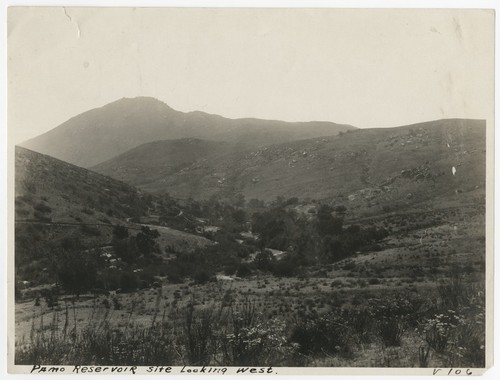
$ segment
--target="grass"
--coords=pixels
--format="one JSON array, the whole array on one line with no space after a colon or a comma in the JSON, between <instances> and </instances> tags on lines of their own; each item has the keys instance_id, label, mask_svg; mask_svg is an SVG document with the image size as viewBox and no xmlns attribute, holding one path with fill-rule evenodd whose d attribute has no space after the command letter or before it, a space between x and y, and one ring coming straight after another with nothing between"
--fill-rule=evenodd
<instances>
[{"instance_id":1,"label":"grass","mask_svg":"<svg viewBox=\"0 0 500 380\"><path fill-rule=\"evenodd\" d=\"M173 286L180 290L185 285L171 285L137 294L119 295L106 305L99 298L75 301L68 299L62 300L51 311L42 300L38 315L32 317L26 335L16 338L16 364L44 363L48 364L157 365L212 365L339 366L398 366L431 367L456 366L481 367L484 363L484 299L478 296L458 305L457 312L448 310L438 289L431 300L426 293L407 293L390 295L373 289L357 290L362 305L350 306L344 302L342 307L329 303L327 296L316 290L313 302L301 302L301 293L297 292L288 297L277 291L272 297L266 291L250 295L245 289L258 287L247 282L236 289L233 285L207 284L195 286L191 293L173 304ZM477 295L478 286L464 283L461 289ZM280 284L268 278L270 286L279 289ZM320 307L322 298L328 306L324 311ZM299 307L285 308L290 303Z\"/></svg>"}]
</instances>

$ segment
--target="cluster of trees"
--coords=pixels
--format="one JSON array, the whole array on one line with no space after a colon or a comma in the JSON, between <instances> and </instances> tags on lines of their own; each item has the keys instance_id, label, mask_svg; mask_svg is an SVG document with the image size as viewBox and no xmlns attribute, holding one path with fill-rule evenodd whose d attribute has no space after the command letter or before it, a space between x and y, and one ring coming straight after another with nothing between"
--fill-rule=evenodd
<instances>
[{"instance_id":1,"label":"cluster of trees","mask_svg":"<svg viewBox=\"0 0 500 380\"><path fill-rule=\"evenodd\" d=\"M157 230L152 230L145 226L135 235L130 234L126 227L118 225L114 227L112 244L115 257L120 259L120 268L111 268L99 249L91 249L85 250L80 240L68 238L62 240L58 245L51 248L49 252L50 269L55 281L66 293L78 295L90 291L121 289L125 292L134 290L143 285L149 286L153 277L144 278L141 274L137 274L132 270L136 266L142 266L153 265L163 260L155 255L161 252L157 241L159 234Z\"/></svg>"},{"instance_id":2,"label":"cluster of trees","mask_svg":"<svg viewBox=\"0 0 500 380\"><path fill-rule=\"evenodd\" d=\"M304 265L320 263L332 263L344 259L364 247L384 238L388 235L388 231L383 228L370 227L362 229L359 225L344 226L344 216L347 209L343 206L338 206L334 208L328 205L320 205L314 217L307 217L298 213L282 204L278 204L268 210L253 215L252 230L259 235L259 244L261 248L272 248L288 252L286 259L295 265Z\"/></svg>"},{"instance_id":3,"label":"cluster of trees","mask_svg":"<svg viewBox=\"0 0 500 380\"><path fill-rule=\"evenodd\" d=\"M297 213L293 206L298 202L297 198L286 200L279 198L267 208L249 209L241 209L213 199L206 203L202 204L201 211L205 217L209 215L213 218L229 218L229 223L234 226L234 221L231 217L235 211L242 211L241 223L235 223L239 228L223 229L209 237L218 243L191 253L179 253L173 261L169 262L168 277L173 281L180 281L188 277L198 282L210 281L217 272L246 277L258 271L271 273L277 276L290 276L297 275L312 265L332 263L343 259L364 248L373 249L373 244L389 235L385 229L373 227L362 228L357 225L344 226L344 217L347 210L344 206L333 207L321 204L314 215L306 215ZM238 232L245 226L258 236L256 242L250 239L242 240ZM286 252L278 261L269 248ZM253 253L253 259L248 258Z\"/></svg>"},{"instance_id":4,"label":"cluster of trees","mask_svg":"<svg viewBox=\"0 0 500 380\"><path fill-rule=\"evenodd\" d=\"M181 282L186 278L191 278L197 283L201 283L214 280L216 272L222 272L231 275L236 273L243 260L249 257L250 253L255 252L256 247L248 244L241 244L235 240L234 234L221 230L212 236L216 244L197 249L192 252L182 252L178 253L175 259L170 261L165 269L166 274L170 282Z\"/></svg>"},{"instance_id":5,"label":"cluster of trees","mask_svg":"<svg viewBox=\"0 0 500 380\"><path fill-rule=\"evenodd\" d=\"M174 259L165 262L158 243L159 231L143 226L138 233L131 233L127 227L118 225L113 228L111 245L114 259L119 261L111 267L96 250L88 249L74 236L46 246L46 251L37 255L38 259L45 257L50 264L52 277L69 293L78 294L93 288L113 289L119 287L125 291L152 285L155 275L167 276L170 281L179 283L188 277L199 283L210 281L218 272L245 277L258 271L271 273L277 276L288 276L297 275L311 265L332 263L341 260L366 247L373 249L373 244L387 236L388 232L382 228L369 227L362 228L357 225L344 225L344 219L347 209L343 206L318 205L314 213L298 213L295 206L299 203L297 198L284 199L280 197L267 205L257 200L246 201L240 194L229 201L216 196L204 201L181 201L165 196L156 204L160 214L160 221L175 228L193 230L202 223L219 227L219 231L206 233L216 244L197 249L193 252L178 252ZM27 248L22 239L16 239L18 263L27 268L33 256ZM243 238L239 233L250 230L257 236L256 240ZM286 252L277 260L269 249L274 249ZM39 234L33 233L30 241L35 240ZM153 269L144 272L145 267Z\"/></svg>"},{"instance_id":6,"label":"cluster of trees","mask_svg":"<svg viewBox=\"0 0 500 380\"><path fill-rule=\"evenodd\" d=\"M113 228L113 239L112 244L114 248L114 254L127 264L132 264L141 259L146 262L150 260L155 253L161 253L161 250L157 242L157 238L160 236L158 230L153 230L146 226L142 226L140 232L135 235L129 235L128 228L118 225Z\"/></svg>"},{"instance_id":7,"label":"cluster of trees","mask_svg":"<svg viewBox=\"0 0 500 380\"><path fill-rule=\"evenodd\" d=\"M196 227L200 225L200 219L204 220L211 225L217 226L229 232L240 232L246 230L247 214L245 207L246 203L243 195L239 194L234 196L231 202L219 196L213 196L207 200L197 201L192 199L182 200L176 200L167 195L163 195L158 204L160 223L174 228L191 232L196 232Z\"/></svg>"}]
</instances>

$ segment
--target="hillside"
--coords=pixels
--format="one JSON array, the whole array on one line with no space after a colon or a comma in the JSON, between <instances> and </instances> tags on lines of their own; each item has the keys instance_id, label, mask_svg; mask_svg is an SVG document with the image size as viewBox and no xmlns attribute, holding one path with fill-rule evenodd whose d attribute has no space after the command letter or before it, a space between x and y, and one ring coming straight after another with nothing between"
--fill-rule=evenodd
<instances>
[{"instance_id":1,"label":"hillside","mask_svg":"<svg viewBox=\"0 0 500 380\"><path fill-rule=\"evenodd\" d=\"M152 197L147 194L124 183L102 175L32 151L21 147L16 147L15 162L16 219L37 219L37 216L43 216L43 219L60 222L73 222L77 221L96 222L113 219L124 219L144 215L152 204ZM39 210L46 210L37 213L37 205L42 205Z\"/></svg>"},{"instance_id":2,"label":"hillside","mask_svg":"<svg viewBox=\"0 0 500 380\"><path fill-rule=\"evenodd\" d=\"M164 103L153 98L141 97L132 99L124 98L99 108L93 109L74 117L46 133L20 144L26 148L45 154L82 167L89 167L100 163L142 144L159 140L190 138L200 138L217 141L225 141L233 143L240 147L255 147L327 135L334 135L341 131L353 129L355 127L327 122L301 122L293 123L278 121L251 119L230 119L197 111L185 113L174 110Z\"/></svg>"},{"instance_id":3,"label":"hillside","mask_svg":"<svg viewBox=\"0 0 500 380\"><path fill-rule=\"evenodd\" d=\"M174 140L163 140L141 145L91 168L95 171L126 182L135 186L140 185L147 188L149 183L153 184L160 183L167 177L183 171L192 169L193 165L199 167L206 167L208 163L226 154L239 151L236 146L228 143L204 140L192 138Z\"/></svg>"},{"instance_id":4,"label":"hillside","mask_svg":"<svg viewBox=\"0 0 500 380\"><path fill-rule=\"evenodd\" d=\"M349 203L351 207L375 210L418 202L448 194L476 191L484 194L485 174L485 125L484 121L449 119L393 128L356 130L342 135L297 141L238 152L228 152L223 149L208 149L204 142L199 157L190 154L175 171L173 147L179 144L179 149L186 146L186 141L170 141L144 145L92 169L133 184L152 192L160 193L166 191L179 198L206 198L214 194L243 193L247 200L252 198L271 200L278 196L334 200L344 203ZM452 172L454 166L457 173Z\"/></svg>"},{"instance_id":5,"label":"hillside","mask_svg":"<svg viewBox=\"0 0 500 380\"><path fill-rule=\"evenodd\" d=\"M125 226L129 236L136 236L144 225L138 222L148 220L158 205L158 200L149 194L123 183L102 175L20 147L16 147L15 158L15 221L16 277L35 283L47 283L53 255L61 251L75 251L80 254L99 249L103 255L113 249L113 230L116 225ZM169 250L182 249L188 251L211 243L205 238L163 226L148 226L158 232L157 243L162 254L168 255Z\"/></svg>"}]
</instances>

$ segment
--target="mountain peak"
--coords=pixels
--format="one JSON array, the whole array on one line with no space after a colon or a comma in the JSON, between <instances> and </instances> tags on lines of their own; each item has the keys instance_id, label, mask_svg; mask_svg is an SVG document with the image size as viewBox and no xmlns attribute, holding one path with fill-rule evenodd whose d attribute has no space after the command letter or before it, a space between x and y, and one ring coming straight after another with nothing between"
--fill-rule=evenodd
<instances>
[{"instance_id":1,"label":"mountain peak","mask_svg":"<svg viewBox=\"0 0 500 380\"><path fill-rule=\"evenodd\" d=\"M133 98L122 98L104 106L87 111L70 119L54 129L23 143L22 146L79 166L90 167L101 163L142 144L160 140L191 138L198 138L219 141L231 141L242 145L255 147L308 138L331 135L354 128L332 123L290 123L279 121L252 119L230 119L201 112L186 113L175 110L163 102L153 97L142 96Z\"/></svg>"},{"instance_id":2,"label":"mountain peak","mask_svg":"<svg viewBox=\"0 0 500 380\"><path fill-rule=\"evenodd\" d=\"M136 97L131 97L133 98L124 97L106 105L103 107L114 106L136 107L138 108L151 107L155 107L173 110L171 107L164 102L156 98L147 96L140 96Z\"/></svg>"}]
</instances>

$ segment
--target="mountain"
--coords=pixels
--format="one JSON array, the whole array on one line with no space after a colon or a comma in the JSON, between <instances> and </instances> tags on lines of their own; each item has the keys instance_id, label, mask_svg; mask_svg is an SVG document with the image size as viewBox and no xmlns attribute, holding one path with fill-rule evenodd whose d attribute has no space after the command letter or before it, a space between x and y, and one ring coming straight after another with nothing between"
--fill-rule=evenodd
<instances>
[{"instance_id":1,"label":"mountain","mask_svg":"<svg viewBox=\"0 0 500 380\"><path fill-rule=\"evenodd\" d=\"M21 146L62 160L83 167L89 167L100 163L142 144L159 140L187 138L200 138L209 140L230 142L242 147L257 147L296 140L336 134L341 131L355 129L351 126L325 122L289 122L253 119L230 119L197 111L186 113L177 111L157 99L146 97L124 98L99 108L93 109L74 117L46 133L24 142Z\"/></svg>"},{"instance_id":2,"label":"mountain","mask_svg":"<svg viewBox=\"0 0 500 380\"><path fill-rule=\"evenodd\" d=\"M440 196L472 191L484 193L485 177L485 121L476 120L447 119L394 128L378 129L359 129L338 135L283 143L254 149L235 151L216 144L198 140L190 142L186 140L162 141L143 145L92 168L101 173L133 184L148 191L159 193L167 192L176 197L207 198L215 194L228 195L240 192L248 199L254 198L272 201L276 196L335 200L361 208L387 208L399 204L413 203ZM181 159L173 152L191 152ZM199 149L199 155L193 154L191 150Z\"/></svg>"}]
</instances>

